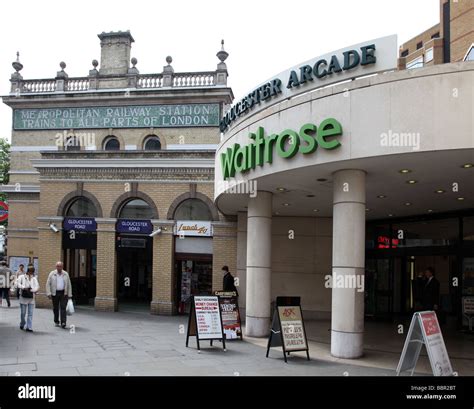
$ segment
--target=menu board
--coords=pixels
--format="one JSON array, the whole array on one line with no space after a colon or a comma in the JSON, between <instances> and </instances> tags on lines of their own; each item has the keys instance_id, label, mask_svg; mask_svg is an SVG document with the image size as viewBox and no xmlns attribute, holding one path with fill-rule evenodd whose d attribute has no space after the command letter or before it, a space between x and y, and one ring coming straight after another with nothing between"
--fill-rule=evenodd
<instances>
[{"instance_id":1,"label":"menu board","mask_svg":"<svg viewBox=\"0 0 474 409\"><path fill-rule=\"evenodd\" d=\"M283 356L286 363L288 354L295 351L306 351L307 360L310 360L308 343L306 336L303 317L301 309L299 297L277 297L276 304L276 309L273 316L272 325L268 341L266 357L268 358L269 354L271 348L278 347L282 347Z\"/></svg>"},{"instance_id":2,"label":"menu board","mask_svg":"<svg viewBox=\"0 0 474 409\"><path fill-rule=\"evenodd\" d=\"M194 300L196 317L197 331L200 339L217 339L223 337L221 320L218 297L212 296L195 296Z\"/></svg>"},{"instance_id":3,"label":"menu board","mask_svg":"<svg viewBox=\"0 0 474 409\"><path fill-rule=\"evenodd\" d=\"M284 347L286 351L305 350L307 349L306 337L301 314L300 307L298 306L278 306L278 312L280 320Z\"/></svg>"},{"instance_id":4,"label":"menu board","mask_svg":"<svg viewBox=\"0 0 474 409\"><path fill-rule=\"evenodd\" d=\"M400 372L409 371L413 375L423 345L425 345L434 376L453 376L453 371L438 321L435 311L425 311L423 312L418 312L414 314L412 320L407 336L397 369L397 376Z\"/></svg>"},{"instance_id":5,"label":"menu board","mask_svg":"<svg viewBox=\"0 0 474 409\"><path fill-rule=\"evenodd\" d=\"M227 340L232 339L242 338L242 333L240 313L238 303L238 298L235 292L229 292L217 291L215 294L219 296L223 327L224 332Z\"/></svg>"},{"instance_id":6,"label":"menu board","mask_svg":"<svg viewBox=\"0 0 474 409\"><path fill-rule=\"evenodd\" d=\"M218 296L193 296L192 299L190 315L189 314L188 329L186 339L186 347L189 345L189 336L196 336L198 350L200 350L200 341L209 339L211 347L213 340L221 340L224 351L226 351L225 338L222 327L222 320L221 316Z\"/></svg>"}]
</instances>

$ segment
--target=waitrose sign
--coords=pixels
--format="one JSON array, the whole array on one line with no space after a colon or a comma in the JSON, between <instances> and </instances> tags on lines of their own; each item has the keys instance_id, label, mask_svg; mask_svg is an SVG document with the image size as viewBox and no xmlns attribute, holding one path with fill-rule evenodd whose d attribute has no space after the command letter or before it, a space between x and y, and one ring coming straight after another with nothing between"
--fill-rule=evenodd
<instances>
[{"instance_id":1,"label":"waitrose sign","mask_svg":"<svg viewBox=\"0 0 474 409\"><path fill-rule=\"evenodd\" d=\"M237 143L220 155L222 172L224 180L235 176L235 174L245 172L268 163L272 163L275 150L279 157L287 159L291 158L298 154L304 155L314 153L318 147L329 150L339 147L341 144L336 137L341 136L343 131L342 126L335 118L327 118L321 122L319 126L311 123L307 123L301 126L298 132L291 129L284 130L278 134L265 135L265 131L263 127L259 127L255 133L250 133L249 137L253 142L243 146Z\"/></svg>"},{"instance_id":2,"label":"waitrose sign","mask_svg":"<svg viewBox=\"0 0 474 409\"><path fill-rule=\"evenodd\" d=\"M225 132L233 122L251 112L256 113L272 104L276 103L303 93L339 82L352 79L358 77L395 69L397 68L397 56L398 52L396 35L391 35L347 47L309 60L281 73L257 87L232 106L220 121L220 132Z\"/></svg>"}]
</instances>

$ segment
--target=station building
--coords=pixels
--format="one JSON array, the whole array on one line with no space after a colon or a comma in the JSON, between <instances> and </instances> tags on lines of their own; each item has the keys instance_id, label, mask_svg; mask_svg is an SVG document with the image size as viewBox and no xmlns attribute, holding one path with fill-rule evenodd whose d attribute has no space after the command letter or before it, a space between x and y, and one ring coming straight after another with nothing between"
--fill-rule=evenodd
<instances>
[{"instance_id":1,"label":"station building","mask_svg":"<svg viewBox=\"0 0 474 409\"><path fill-rule=\"evenodd\" d=\"M215 202L220 212L237 218L237 268L241 289L241 304L245 310L247 336L267 337L275 296L300 296L305 318L331 319L331 354L343 358L358 358L364 353L364 320L410 316L415 304L412 288L413 280L428 267L432 266L441 285L440 318L458 328L463 324L462 303L474 295L474 62L470 61L473 38L472 9L469 2L441 2L441 9L452 13L443 20L451 30L449 39L446 29L439 37L450 50L449 59L435 64L407 65L405 59L413 55L410 47L406 56L400 53L395 36L384 37L341 49L294 66L259 85L233 104L221 121L223 137L216 154ZM455 39L459 22L464 32L462 39Z\"/></svg>"},{"instance_id":2,"label":"station building","mask_svg":"<svg viewBox=\"0 0 474 409\"><path fill-rule=\"evenodd\" d=\"M94 59L88 75L80 78L69 77L64 62L53 79L23 80L19 58L13 64L15 71L11 78L11 93L2 99L13 111L10 183L2 189L8 193L10 216L8 231L8 253L10 266L31 262L36 265L41 289L37 299L38 306L50 306L44 292L47 275L61 259L72 278L75 302L95 305L98 310L114 311L127 303L148 303L151 313L170 314L185 312L189 296L222 289L222 265L236 269L236 218L224 216L213 203L215 149L220 140L219 121L225 108L233 99L232 91L227 85L228 72L225 61L228 56L222 41L215 70L200 72L174 72L171 57L167 57L162 71L156 74L141 74L131 53L133 38L129 31L100 33L100 62Z\"/></svg>"}]
</instances>

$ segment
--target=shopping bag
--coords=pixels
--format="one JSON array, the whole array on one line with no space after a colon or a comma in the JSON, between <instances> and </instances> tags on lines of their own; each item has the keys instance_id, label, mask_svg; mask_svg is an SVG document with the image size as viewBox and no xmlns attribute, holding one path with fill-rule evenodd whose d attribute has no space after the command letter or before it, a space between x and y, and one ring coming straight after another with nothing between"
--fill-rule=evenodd
<instances>
[{"instance_id":1,"label":"shopping bag","mask_svg":"<svg viewBox=\"0 0 474 409\"><path fill-rule=\"evenodd\" d=\"M73 315L75 311L72 299L69 299L67 303L66 310L66 312L68 316Z\"/></svg>"}]
</instances>

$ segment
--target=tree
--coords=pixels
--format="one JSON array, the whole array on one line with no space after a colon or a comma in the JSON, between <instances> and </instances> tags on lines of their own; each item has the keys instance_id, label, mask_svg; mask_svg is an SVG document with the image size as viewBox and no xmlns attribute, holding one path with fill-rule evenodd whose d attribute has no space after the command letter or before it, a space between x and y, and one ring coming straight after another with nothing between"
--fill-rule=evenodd
<instances>
[{"instance_id":1,"label":"tree","mask_svg":"<svg viewBox=\"0 0 474 409\"><path fill-rule=\"evenodd\" d=\"M10 156L10 144L4 139L0 138L0 185L4 184L5 185L9 183ZM0 201L6 200L6 194L0 190Z\"/></svg>"}]
</instances>

